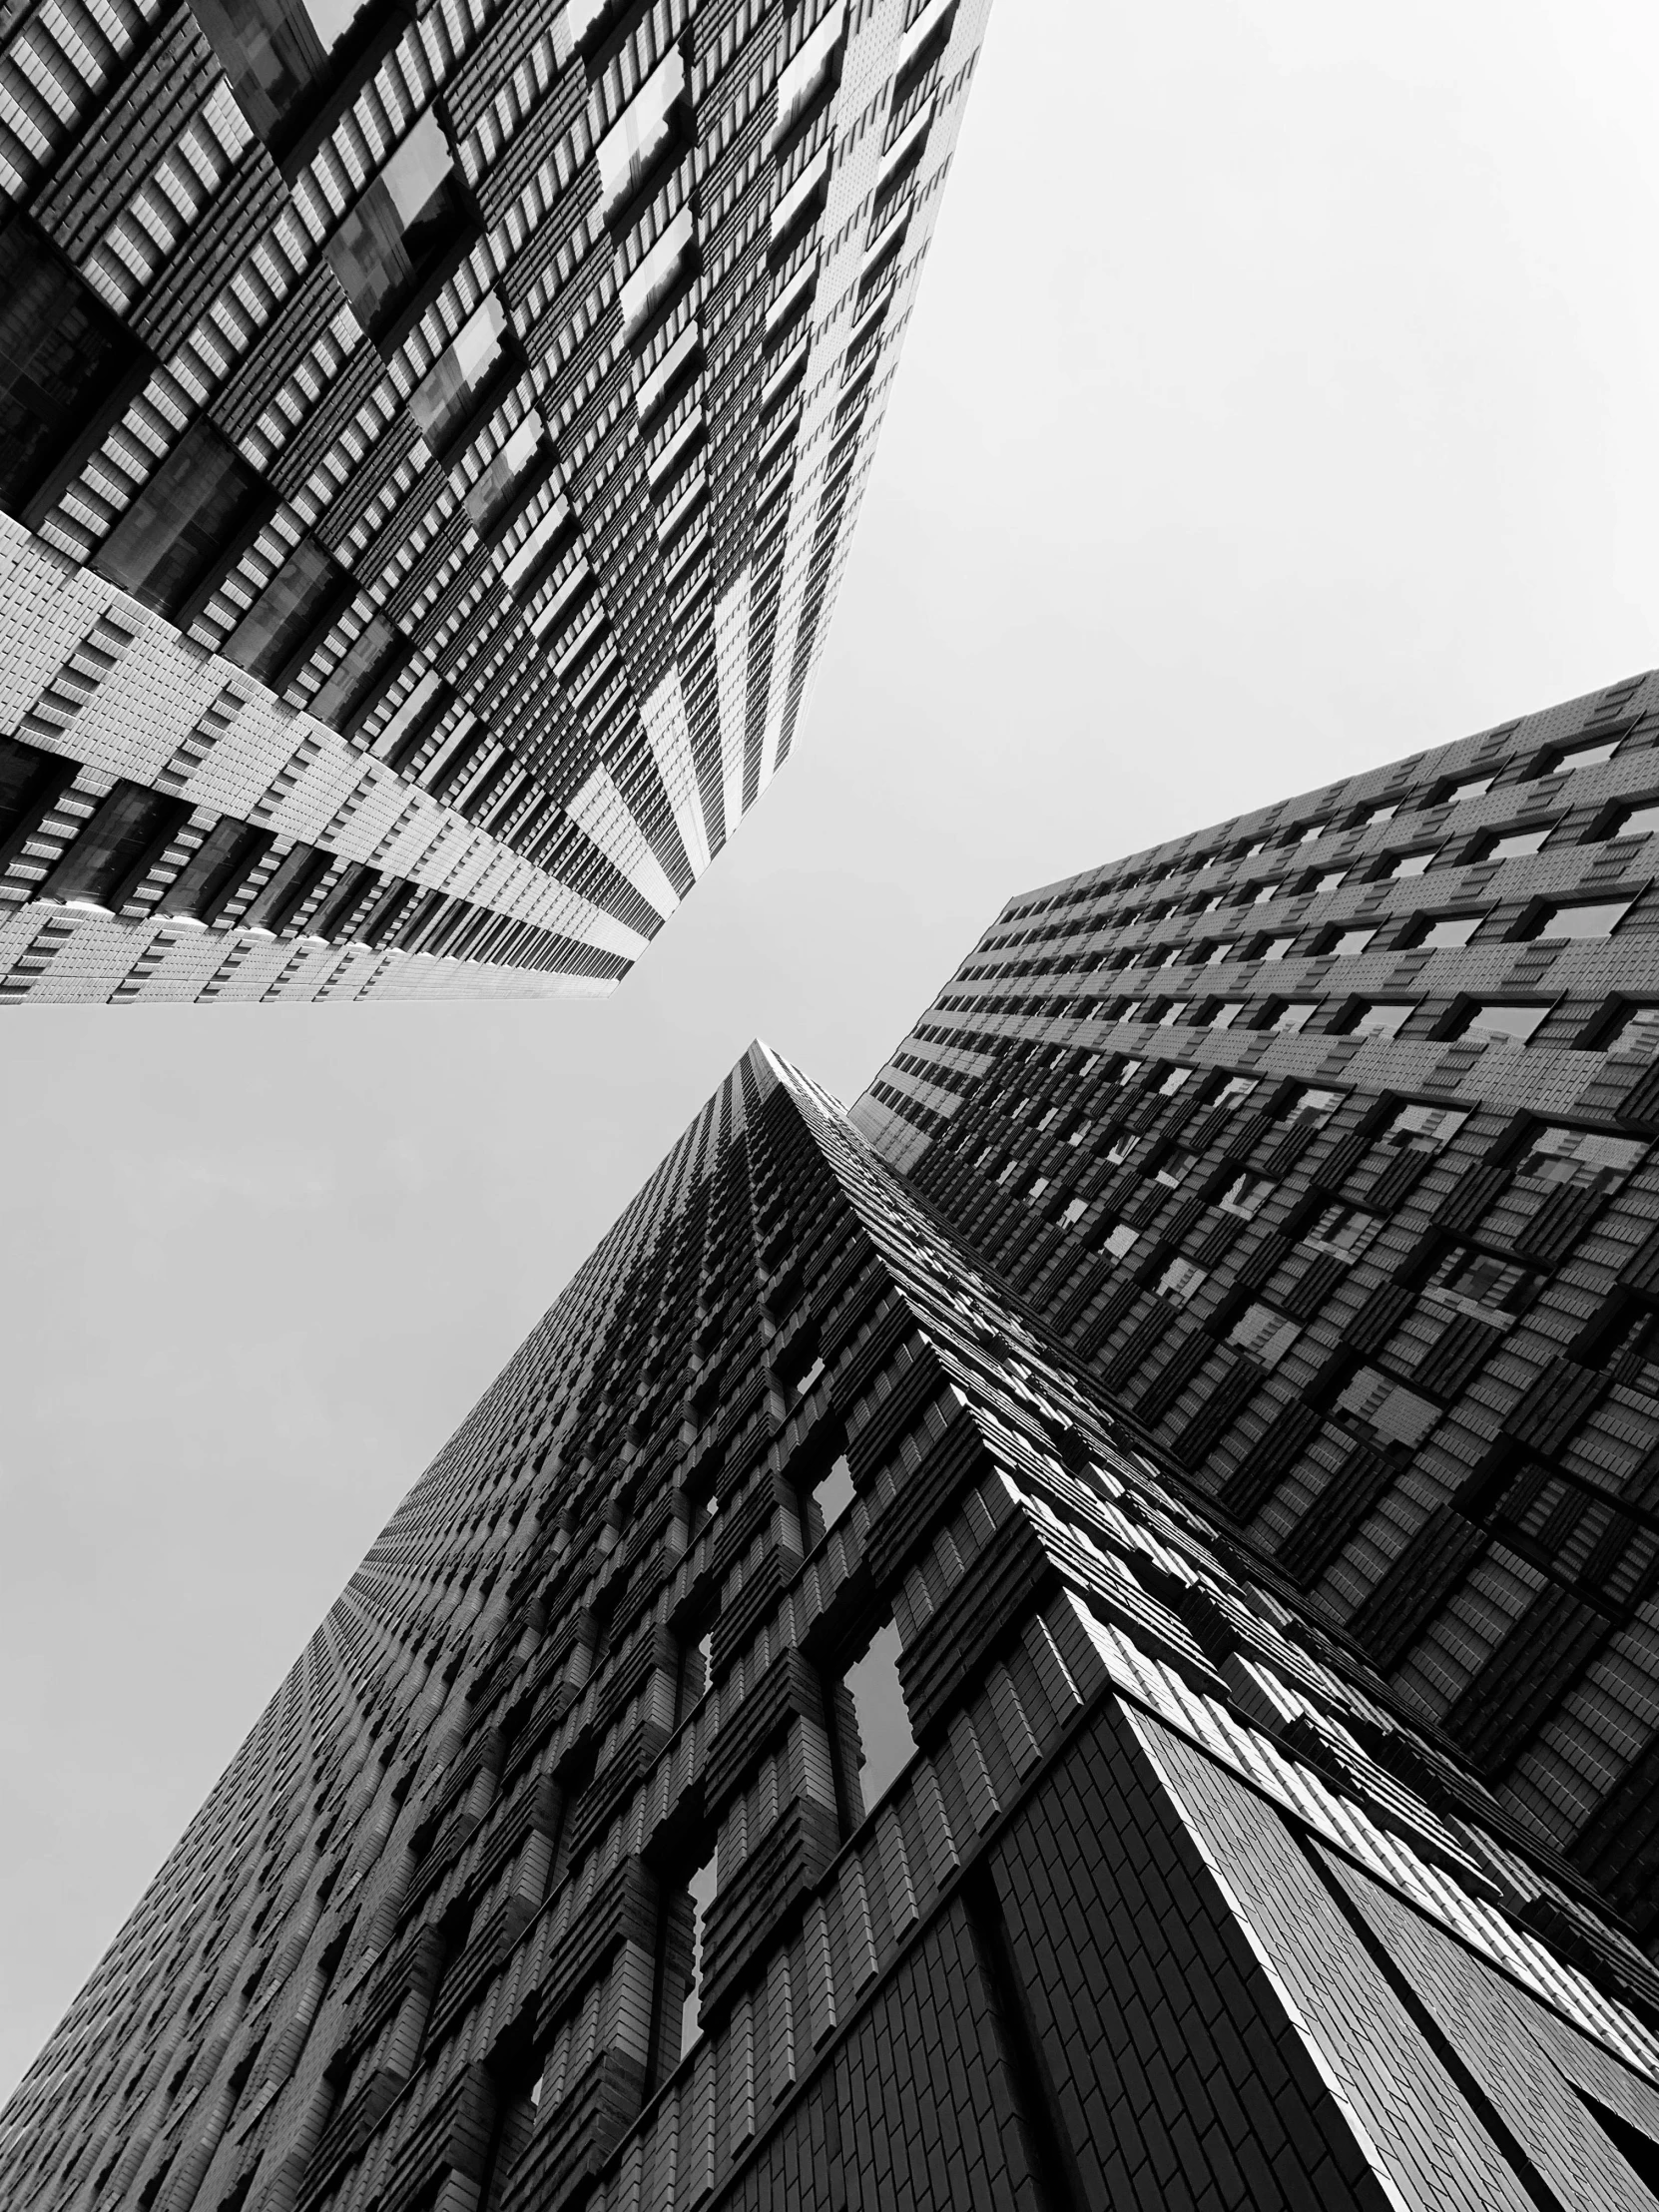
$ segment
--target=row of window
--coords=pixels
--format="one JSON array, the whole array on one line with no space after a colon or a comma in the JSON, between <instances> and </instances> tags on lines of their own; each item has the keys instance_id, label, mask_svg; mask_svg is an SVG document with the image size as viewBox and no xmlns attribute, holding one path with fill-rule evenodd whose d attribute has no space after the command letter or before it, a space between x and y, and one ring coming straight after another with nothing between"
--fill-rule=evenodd
<instances>
[{"instance_id":1,"label":"row of window","mask_svg":"<svg viewBox=\"0 0 1659 2212\"><path fill-rule=\"evenodd\" d=\"M1344 812L1257 838L1241 837L1230 843L1130 873L1100 877L1086 886L1013 903L1001 917L1001 925L1074 906L1108 893L1163 882L1222 864L1248 860L1274 849L1295 849L1331 834L1383 826L1412 808L1423 810L1462 803L1488 795L1505 772L1502 766L1480 776L1440 778L1419 792L1394 801L1361 804ZM1627 721L1605 734L1588 735L1543 749L1521 771L1515 781L1527 781L1605 763L1623 748L1635 725ZM1482 852L1479 857L1511 857L1510 852ZM1495 842L1501 833L1486 832ZM1516 848L1535 851L1535 844Z\"/></svg>"}]
</instances>

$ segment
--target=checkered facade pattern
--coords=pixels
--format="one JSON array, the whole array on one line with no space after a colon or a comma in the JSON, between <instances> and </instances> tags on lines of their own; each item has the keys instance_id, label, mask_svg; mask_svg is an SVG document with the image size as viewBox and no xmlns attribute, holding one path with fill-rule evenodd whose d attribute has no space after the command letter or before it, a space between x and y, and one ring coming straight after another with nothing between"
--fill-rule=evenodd
<instances>
[{"instance_id":1,"label":"checkered facade pattern","mask_svg":"<svg viewBox=\"0 0 1659 2212\"><path fill-rule=\"evenodd\" d=\"M327 0L25 0L0 8L0 1002L595 994L614 988L790 755L824 638L979 46L986 0L369 0L354 13Z\"/></svg>"},{"instance_id":2,"label":"checkered facade pattern","mask_svg":"<svg viewBox=\"0 0 1659 2212\"><path fill-rule=\"evenodd\" d=\"M1013 899L852 1113L871 1143L1184 1468L1218 1513L1366 1655L1497 1796L1505 1821L1565 1852L1652 1949L1659 1940L1659 679L1648 676Z\"/></svg>"},{"instance_id":3,"label":"checkered facade pattern","mask_svg":"<svg viewBox=\"0 0 1659 2212\"><path fill-rule=\"evenodd\" d=\"M227 2212L608 2212L1001 2206L1056 2212L1144 2204L1647 2211L1659 2173L1659 1978L1585 1865L1521 1815L1297 1576L1103 1388L1089 1358L978 1262L812 1082L754 1046L400 1507L0 2119L0 2187L17 2204ZM869 1656L886 1641L907 1759L865 1802Z\"/></svg>"}]
</instances>

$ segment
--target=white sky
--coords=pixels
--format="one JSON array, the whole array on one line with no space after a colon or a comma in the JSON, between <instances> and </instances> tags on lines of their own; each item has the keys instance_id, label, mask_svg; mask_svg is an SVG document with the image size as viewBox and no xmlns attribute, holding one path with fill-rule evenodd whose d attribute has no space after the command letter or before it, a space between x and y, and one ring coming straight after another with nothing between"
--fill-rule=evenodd
<instances>
[{"instance_id":1,"label":"white sky","mask_svg":"<svg viewBox=\"0 0 1659 2212\"><path fill-rule=\"evenodd\" d=\"M1659 480L1658 24L1650 7L1591 0L1185 1L1181 7L1005 0L993 21L810 722L793 761L628 984L607 1005L22 1010L4 1019L0 1289L0 2091L27 2063L396 1500L739 1052L759 1032L850 1100L1008 892L1630 674L1659 658L1654 487Z\"/></svg>"}]
</instances>

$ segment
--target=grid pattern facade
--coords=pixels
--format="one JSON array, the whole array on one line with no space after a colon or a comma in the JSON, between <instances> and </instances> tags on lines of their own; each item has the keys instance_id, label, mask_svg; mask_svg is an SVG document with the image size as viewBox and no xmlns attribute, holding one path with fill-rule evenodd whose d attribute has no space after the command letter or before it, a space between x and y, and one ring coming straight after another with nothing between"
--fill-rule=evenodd
<instances>
[{"instance_id":1,"label":"grid pattern facade","mask_svg":"<svg viewBox=\"0 0 1659 2212\"><path fill-rule=\"evenodd\" d=\"M454 0L345 8L323 0L21 0L0 10L0 1001L595 994L613 988L789 757L838 581L982 33L985 0Z\"/></svg>"},{"instance_id":2,"label":"grid pattern facade","mask_svg":"<svg viewBox=\"0 0 1659 2212\"><path fill-rule=\"evenodd\" d=\"M0 2173L9 2203L244 2212L691 2212L694 2207L1003 2206L1065 2212L1132 2202L1649 2212L1659 2153L1659 1977L1575 1867L1499 1796L1101 1388L1082 1362L974 1262L824 1093L756 1045L409 1494L0 2119ZM914 1751L873 1805L860 1787L859 1654L887 1637Z\"/></svg>"},{"instance_id":3,"label":"grid pattern facade","mask_svg":"<svg viewBox=\"0 0 1659 2212\"><path fill-rule=\"evenodd\" d=\"M1180 1463L1229 1524L1355 1642L1498 1796L1507 1820L1565 1852L1654 1948L1659 1946L1659 680L1648 676L1014 898L852 1113L873 1144Z\"/></svg>"}]
</instances>

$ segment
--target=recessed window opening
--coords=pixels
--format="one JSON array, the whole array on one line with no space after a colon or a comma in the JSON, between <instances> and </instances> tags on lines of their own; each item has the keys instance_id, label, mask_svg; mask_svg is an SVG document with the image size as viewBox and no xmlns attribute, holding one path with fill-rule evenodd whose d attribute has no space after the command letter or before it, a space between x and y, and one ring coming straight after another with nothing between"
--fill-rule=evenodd
<instances>
[{"instance_id":1,"label":"recessed window opening","mask_svg":"<svg viewBox=\"0 0 1659 2212\"><path fill-rule=\"evenodd\" d=\"M1546 825L1502 833L1483 843L1475 855L1480 860L1499 860L1532 855L1539 851L1550 834L1554 824ZM1659 810L1654 811L1659 819Z\"/></svg>"},{"instance_id":2,"label":"recessed window opening","mask_svg":"<svg viewBox=\"0 0 1659 2212\"><path fill-rule=\"evenodd\" d=\"M1497 1045L1512 1049L1522 1049L1547 1016L1547 1006L1477 1003L1467 1009L1454 1033L1457 1040Z\"/></svg>"},{"instance_id":3,"label":"recessed window opening","mask_svg":"<svg viewBox=\"0 0 1659 2212\"><path fill-rule=\"evenodd\" d=\"M845 1454L841 1452L834 1460L815 1494L827 1528L832 1527L852 1502L854 1487L849 1463Z\"/></svg>"},{"instance_id":4,"label":"recessed window opening","mask_svg":"<svg viewBox=\"0 0 1659 2212\"><path fill-rule=\"evenodd\" d=\"M1634 902L1628 899L1614 902L1576 902L1547 906L1533 934L1538 938L1549 940L1588 940L1609 938L1622 922Z\"/></svg>"},{"instance_id":5,"label":"recessed window opening","mask_svg":"<svg viewBox=\"0 0 1659 2212\"><path fill-rule=\"evenodd\" d=\"M1548 763L1544 773L1551 775L1560 775L1583 767L1602 764L1611 759L1617 750L1623 733L1614 737L1563 750Z\"/></svg>"},{"instance_id":6,"label":"recessed window opening","mask_svg":"<svg viewBox=\"0 0 1659 2212\"><path fill-rule=\"evenodd\" d=\"M846 1670L842 1680L853 1705L860 1751L857 1795L861 1798L861 1815L866 1818L916 1752L897 1671L900 1643L896 1626L890 1620L875 1632L862 1658ZM855 1802L851 1810L855 1819L860 1809Z\"/></svg>"},{"instance_id":7,"label":"recessed window opening","mask_svg":"<svg viewBox=\"0 0 1659 2212\"><path fill-rule=\"evenodd\" d=\"M1659 800L1632 807L1620 814L1607 833L1609 837L1627 837L1646 836L1659 830Z\"/></svg>"},{"instance_id":8,"label":"recessed window opening","mask_svg":"<svg viewBox=\"0 0 1659 2212\"><path fill-rule=\"evenodd\" d=\"M701 2031L698 2016L702 1991L704 1936L707 1915L715 1899L717 1884L717 1862L713 1855L692 1874L687 1886L693 1905L693 1943L689 1985L682 2003L679 2034L679 2054L682 2059L697 2040Z\"/></svg>"}]
</instances>

